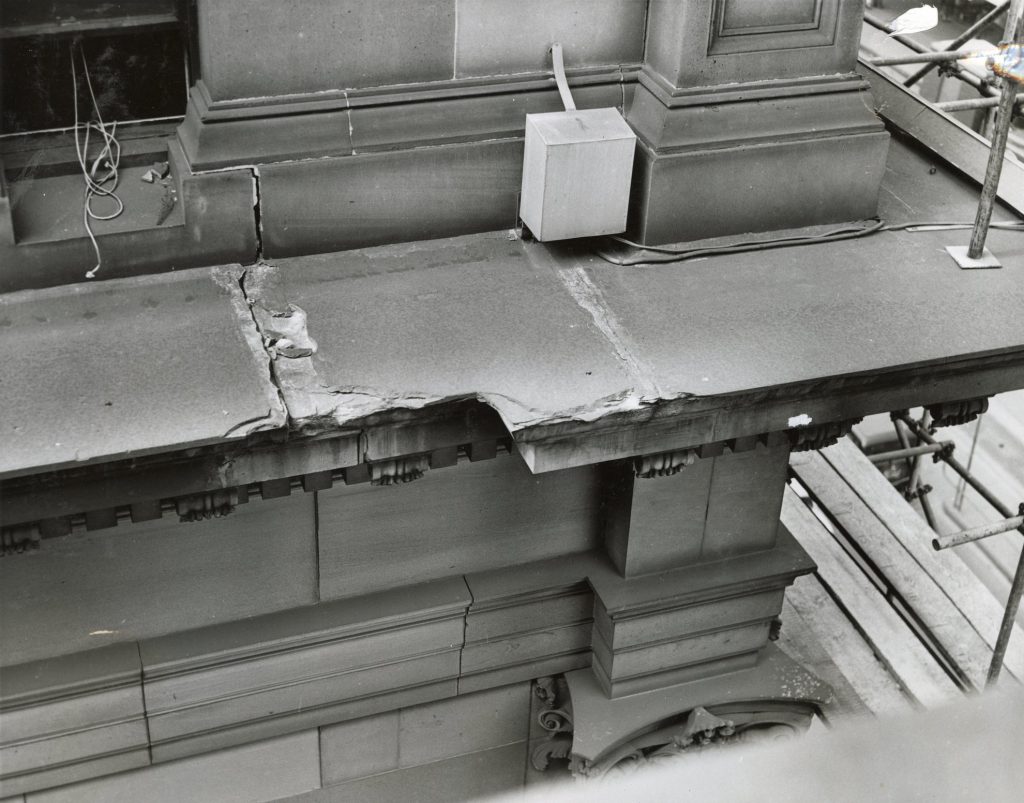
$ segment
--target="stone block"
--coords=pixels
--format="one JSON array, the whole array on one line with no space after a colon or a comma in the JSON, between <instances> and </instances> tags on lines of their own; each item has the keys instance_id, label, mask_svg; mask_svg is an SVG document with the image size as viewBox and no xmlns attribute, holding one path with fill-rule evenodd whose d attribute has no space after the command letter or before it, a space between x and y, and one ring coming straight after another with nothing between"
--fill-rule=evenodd
<instances>
[{"instance_id":1,"label":"stone block","mask_svg":"<svg viewBox=\"0 0 1024 803\"><path fill-rule=\"evenodd\" d=\"M29 799L35 803L136 803L143 800L149 803L177 803L182 800L197 801L245 800L254 803L263 803L299 794L320 787L317 735L315 729L275 739L66 786L32 794Z\"/></svg>"},{"instance_id":2,"label":"stone block","mask_svg":"<svg viewBox=\"0 0 1024 803\"><path fill-rule=\"evenodd\" d=\"M609 465L606 477L606 505L605 536L608 552L619 571L627 577L676 568L699 559L704 536L707 501L712 479L713 459L701 459L673 476L636 479L632 461Z\"/></svg>"},{"instance_id":3,"label":"stone block","mask_svg":"<svg viewBox=\"0 0 1024 803\"><path fill-rule=\"evenodd\" d=\"M336 487L319 493L320 593L325 600L470 572L478 572L538 559L586 551L595 547L599 536L599 499L592 468L535 476L515 456L504 456L491 460L464 463L452 469L426 472L423 478L411 483L382 487L365 484Z\"/></svg>"},{"instance_id":4,"label":"stone block","mask_svg":"<svg viewBox=\"0 0 1024 803\"><path fill-rule=\"evenodd\" d=\"M380 244L514 228L522 159L522 141L515 139L486 142L271 165L261 168L261 216L264 252L270 258L351 249Z\"/></svg>"},{"instance_id":5,"label":"stone block","mask_svg":"<svg viewBox=\"0 0 1024 803\"><path fill-rule=\"evenodd\" d=\"M862 220L877 213L878 194L889 140L888 134L880 133L718 148L714 150L656 153L642 146L638 148L630 233L644 244L676 243L718 236Z\"/></svg>"},{"instance_id":6,"label":"stone block","mask_svg":"<svg viewBox=\"0 0 1024 803\"><path fill-rule=\"evenodd\" d=\"M633 0L566 0L556 3L540 0L509 3L504 0L460 0L457 6L456 77L551 71L549 50L552 43L559 42L563 45L567 69L636 63L642 59L646 10L644 3Z\"/></svg>"},{"instance_id":7,"label":"stone block","mask_svg":"<svg viewBox=\"0 0 1024 803\"><path fill-rule=\"evenodd\" d=\"M326 726L320 729L321 770L322 782L326 786L381 773L399 768L399 709L377 715Z\"/></svg>"},{"instance_id":8,"label":"stone block","mask_svg":"<svg viewBox=\"0 0 1024 803\"><path fill-rule=\"evenodd\" d=\"M243 505L227 517L181 524L175 516L138 524L123 522L114 530L51 540L32 560L4 561L0 567L0 653L8 664L85 650L116 641L152 637L218 622L228 622L316 601L314 503L311 494L287 499Z\"/></svg>"},{"instance_id":9,"label":"stone block","mask_svg":"<svg viewBox=\"0 0 1024 803\"><path fill-rule=\"evenodd\" d=\"M630 579L619 578L611 569L594 568L590 579L595 591L595 612L592 644L594 673L610 696L618 696L752 665L767 641L771 621L781 610L784 589L795 577L813 570L813 564L791 536L783 534L773 549Z\"/></svg>"},{"instance_id":10,"label":"stone block","mask_svg":"<svg viewBox=\"0 0 1024 803\"><path fill-rule=\"evenodd\" d=\"M526 741L472 753L415 767L395 770L329 787L296 799L293 803L356 803L408 803L411 790L415 790L414 796L417 803L449 803L453 798L470 800L477 799L515 790L522 785L527 760Z\"/></svg>"},{"instance_id":11,"label":"stone block","mask_svg":"<svg viewBox=\"0 0 1024 803\"><path fill-rule=\"evenodd\" d=\"M399 714L399 745L400 767L416 766L524 741L527 737L532 685L526 681L512 685L457 697L433 703L402 709Z\"/></svg>"},{"instance_id":12,"label":"stone block","mask_svg":"<svg viewBox=\"0 0 1024 803\"><path fill-rule=\"evenodd\" d=\"M755 663L757 651L767 643L769 621L764 621L634 648L626 650L612 651L595 635L593 646L595 663L601 670L598 676L607 679L608 694L616 696L643 688L655 688L668 684L664 676L679 677L680 670L693 670L698 674L710 675L721 670L722 662L742 656L749 656L749 664Z\"/></svg>"},{"instance_id":13,"label":"stone block","mask_svg":"<svg viewBox=\"0 0 1024 803\"><path fill-rule=\"evenodd\" d=\"M215 99L264 97L349 88L441 80L454 76L455 0L375 0L371 4L358 0L286 0L264 7L255 15L246 2L201 3L198 8L199 54L203 78Z\"/></svg>"},{"instance_id":14,"label":"stone block","mask_svg":"<svg viewBox=\"0 0 1024 803\"><path fill-rule=\"evenodd\" d=\"M701 551L701 560L714 560L742 553L766 550L774 546L788 470L789 449L787 444L773 448L759 447L751 451L723 455L715 458L707 504L706 525Z\"/></svg>"}]
</instances>

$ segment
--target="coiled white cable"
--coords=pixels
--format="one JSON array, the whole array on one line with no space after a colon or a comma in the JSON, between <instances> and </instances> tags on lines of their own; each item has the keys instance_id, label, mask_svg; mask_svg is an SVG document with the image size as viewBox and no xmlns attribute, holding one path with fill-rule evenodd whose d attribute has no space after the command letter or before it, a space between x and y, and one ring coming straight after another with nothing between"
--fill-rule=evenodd
<instances>
[{"instance_id":1,"label":"coiled white cable","mask_svg":"<svg viewBox=\"0 0 1024 803\"><path fill-rule=\"evenodd\" d=\"M121 147L116 138L116 121L108 128L102 119L92 86L84 51L79 48L86 82L96 120L80 125L78 111L78 91L74 43L70 47L74 100L74 127L76 152L86 186L83 208L83 223L93 247L96 258L96 265L84 275L90 279L95 277L102 264L100 249L91 225L91 220L111 220L119 216L124 210L124 204L116 192L119 180L118 171ZM103 146L89 168L87 164L90 131L96 131L103 139ZM99 214L92 209L92 201L97 196L109 197L115 204L115 210L108 214ZM84 145L80 140L80 130L83 126L85 130ZM107 172L98 177L101 167Z\"/></svg>"}]
</instances>

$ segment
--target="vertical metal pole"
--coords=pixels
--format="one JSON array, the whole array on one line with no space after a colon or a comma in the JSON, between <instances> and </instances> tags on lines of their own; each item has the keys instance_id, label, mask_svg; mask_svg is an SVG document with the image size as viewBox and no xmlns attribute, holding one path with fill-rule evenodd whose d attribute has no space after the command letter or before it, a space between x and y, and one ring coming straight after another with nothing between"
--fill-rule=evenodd
<instances>
[{"instance_id":1,"label":"vertical metal pole","mask_svg":"<svg viewBox=\"0 0 1024 803\"><path fill-rule=\"evenodd\" d=\"M991 687L995 684L999 677L1010 638L1013 632L1015 622L1024 589L1024 547L1021 553L1011 587L992 658L987 678L987 686Z\"/></svg>"},{"instance_id":2,"label":"vertical metal pole","mask_svg":"<svg viewBox=\"0 0 1024 803\"><path fill-rule=\"evenodd\" d=\"M990 152L983 188L967 255L969 259L976 260L980 259L983 253L996 197L1017 90L1015 80L1003 78L995 130L991 143ZM1003 44L1011 44L1021 37L1022 8L1021 3L1017 2L1011 10L1007 23Z\"/></svg>"},{"instance_id":3,"label":"vertical metal pole","mask_svg":"<svg viewBox=\"0 0 1024 803\"><path fill-rule=\"evenodd\" d=\"M1009 640L1013 632L1016 617L1024 590L1024 547L1022 549L1004 612L987 677L987 686L991 686L998 680L1002 667ZM950 456L943 456L942 459L987 501L1008 520L1015 515L995 497L954 458ZM907 410L895 414L921 442L935 443L934 439L918 424L911 419ZM1018 529L1024 534L1024 525Z\"/></svg>"},{"instance_id":4,"label":"vertical metal pole","mask_svg":"<svg viewBox=\"0 0 1024 803\"><path fill-rule=\"evenodd\" d=\"M979 415L976 421L971 448L965 470L969 473L972 467L973 459L978 442L980 430L984 415ZM962 477L958 485L957 491L955 496L954 505L958 511L962 509L965 494L966 482Z\"/></svg>"}]
</instances>

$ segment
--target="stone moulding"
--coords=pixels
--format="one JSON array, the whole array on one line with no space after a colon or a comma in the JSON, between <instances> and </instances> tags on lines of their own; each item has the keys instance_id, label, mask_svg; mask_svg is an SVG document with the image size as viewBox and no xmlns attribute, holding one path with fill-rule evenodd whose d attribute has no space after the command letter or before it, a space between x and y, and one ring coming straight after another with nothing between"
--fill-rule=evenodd
<instances>
[{"instance_id":1,"label":"stone moulding","mask_svg":"<svg viewBox=\"0 0 1024 803\"><path fill-rule=\"evenodd\" d=\"M2 798L150 764L138 646L129 642L60 658L3 668L0 695L0 794Z\"/></svg>"},{"instance_id":2,"label":"stone moulding","mask_svg":"<svg viewBox=\"0 0 1024 803\"><path fill-rule=\"evenodd\" d=\"M526 113L562 110L561 103L552 76L519 75L485 79L463 79L437 83L215 102L201 79L192 89L186 117L177 134L193 170L202 171L242 165L315 158L348 156L358 153L500 138L523 136ZM617 107L621 110L628 105L625 91L636 83L638 64L615 69L588 69L569 74L575 97L581 108Z\"/></svg>"},{"instance_id":3,"label":"stone moulding","mask_svg":"<svg viewBox=\"0 0 1024 803\"><path fill-rule=\"evenodd\" d=\"M140 642L148 725L155 760L171 759L355 716L363 716L394 707L397 699L404 705L454 694L459 667L463 622L471 597L461 577L454 579L264 616L252 620Z\"/></svg>"},{"instance_id":4,"label":"stone moulding","mask_svg":"<svg viewBox=\"0 0 1024 803\"><path fill-rule=\"evenodd\" d=\"M601 552L584 552L566 558L555 558L349 598L105 648L103 662L84 653L5 668L0 710L0 751L5 751L3 791L19 794L146 764L190 756L426 702L575 670L593 675L594 586L646 629L638 634L621 618L621 639L662 642L673 635L656 625L657 611L665 608L654 597L626 602L607 589L618 575ZM552 706L539 725L545 734L567 737L574 714L561 704ZM689 604L699 615L701 589L682 589L667 604L670 611ZM779 571L794 571L783 550L746 556L738 564L780 561ZM50 730L43 714L55 711L66 725ZM714 569L692 573L709 575L711 583L721 583ZM724 593L750 594L749 583ZM545 700L559 694L547 688Z\"/></svg>"},{"instance_id":5,"label":"stone moulding","mask_svg":"<svg viewBox=\"0 0 1024 803\"><path fill-rule=\"evenodd\" d=\"M585 667L589 663L593 600L585 577L603 563L599 553L582 553L573 560L551 559L264 615L249 619L4 668L0 702L0 793L20 794L149 764L213 751L319 726L529 680L543 674Z\"/></svg>"}]
</instances>

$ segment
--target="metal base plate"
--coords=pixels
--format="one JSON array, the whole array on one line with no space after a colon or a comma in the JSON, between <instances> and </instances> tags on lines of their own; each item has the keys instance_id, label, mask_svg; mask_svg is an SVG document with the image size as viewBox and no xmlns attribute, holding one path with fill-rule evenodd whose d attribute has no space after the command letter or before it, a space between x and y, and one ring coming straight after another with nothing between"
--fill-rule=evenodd
<instances>
[{"instance_id":1,"label":"metal base plate","mask_svg":"<svg viewBox=\"0 0 1024 803\"><path fill-rule=\"evenodd\" d=\"M955 261L961 269L988 269L1001 268L1002 266L1000 262L988 248L984 248L981 256L977 259L971 259L968 255L969 246L947 246L946 250Z\"/></svg>"}]
</instances>

